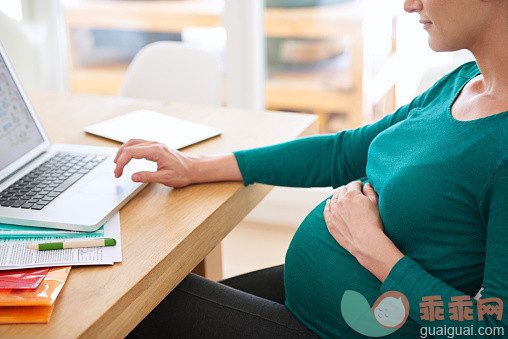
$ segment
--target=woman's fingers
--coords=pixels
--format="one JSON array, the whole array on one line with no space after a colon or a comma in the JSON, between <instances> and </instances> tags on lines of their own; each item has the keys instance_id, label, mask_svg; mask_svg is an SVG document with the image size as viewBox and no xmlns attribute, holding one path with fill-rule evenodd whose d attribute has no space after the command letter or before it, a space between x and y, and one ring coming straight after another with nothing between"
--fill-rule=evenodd
<instances>
[{"instance_id":1,"label":"woman's fingers","mask_svg":"<svg viewBox=\"0 0 508 339\"><path fill-rule=\"evenodd\" d=\"M123 172L124 167L133 159L142 159L144 158L151 161L157 162L160 157L159 151L160 147L145 146L145 144L141 144L143 145L138 145L126 147L120 155L117 160L116 165L114 172L117 178L121 176Z\"/></svg>"},{"instance_id":2,"label":"woman's fingers","mask_svg":"<svg viewBox=\"0 0 508 339\"><path fill-rule=\"evenodd\" d=\"M366 196L372 201L376 203L378 203L378 195L375 191L370 183L366 183L368 184L364 185L363 192L365 196Z\"/></svg>"},{"instance_id":3,"label":"woman's fingers","mask_svg":"<svg viewBox=\"0 0 508 339\"><path fill-rule=\"evenodd\" d=\"M330 233L339 244L345 248L349 248L349 244L351 240L351 233L347 225L342 218L342 217L336 208L332 209L332 199L327 199L323 213L323 214L327 228Z\"/></svg>"},{"instance_id":4,"label":"woman's fingers","mask_svg":"<svg viewBox=\"0 0 508 339\"><path fill-rule=\"evenodd\" d=\"M188 185L192 182L191 177L191 166L192 158L176 150L171 149L161 143L155 142L140 142L141 140L131 140L132 146L126 144L118 155L116 160L115 177L119 177L123 174L124 168L132 159L146 159L157 163L157 170L153 172L147 171L143 171L135 173L131 177L134 182L155 183L160 183L170 187L183 187Z\"/></svg>"},{"instance_id":5,"label":"woman's fingers","mask_svg":"<svg viewBox=\"0 0 508 339\"><path fill-rule=\"evenodd\" d=\"M361 193L362 187L362 182L360 181L353 181L346 185L347 194L347 192L351 192L355 191L356 192Z\"/></svg>"},{"instance_id":6,"label":"woman's fingers","mask_svg":"<svg viewBox=\"0 0 508 339\"><path fill-rule=\"evenodd\" d=\"M335 234L334 228L334 224L331 209L331 201L329 198L326 202L325 207L323 213L324 219L328 230L332 235Z\"/></svg>"},{"instance_id":7,"label":"woman's fingers","mask_svg":"<svg viewBox=\"0 0 508 339\"><path fill-rule=\"evenodd\" d=\"M345 185L340 187L337 190L337 194L338 200L337 202L343 199L343 198L347 192L347 188Z\"/></svg>"},{"instance_id":8,"label":"woman's fingers","mask_svg":"<svg viewBox=\"0 0 508 339\"><path fill-rule=\"evenodd\" d=\"M152 183L162 183L163 181L163 174L159 172L143 171L142 172L138 172L133 174L131 179L135 182Z\"/></svg>"},{"instance_id":9,"label":"woman's fingers","mask_svg":"<svg viewBox=\"0 0 508 339\"><path fill-rule=\"evenodd\" d=\"M376 209L378 197L370 183L363 186L362 181L356 181L340 187L335 191L331 199L327 200L325 206L323 213L327 228L332 237L336 240L338 244L353 255L362 249L369 245L369 241L364 242L364 238L374 231L383 230L382 221L378 212L372 208L372 202L376 202ZM357 245L360 243L364 244L361 246Z\"/></svg>"},{"instance_id":10,"label":"woman's fingers","mask_svg":"<svg viewBox=\"0 0 508 339\"><path fill-rule=\"evenodd\" d=\"M147 143L148 141L141 139L130 139L120 147L118 151L114 160L114 164L115 162L116 164L119 157L123 152L125 148L131 146L143 143Z\"/></svg>"},{"instance_id":11,"label":"woman's fingers","mask_svg":"<svg viewBox=\"0 0 508 339\"><path fill-rule=\"evenodd\" d=\"M333 218L331 210L331 206L332 204L331 199L328 199L326 202L323 214L324 216L325 222L329 231L331 232L333 227Z\"/></svg>"},{"instance_id":12,"label":"woman's fingers","mask_svg":"<svg viewBox=\"0 0 508 339\"><path fill-rule=\"evenodd\" d=\"M328 225L330 214L330 199L328 199L325 204L323 215L324 215L325 221Z\"/></svg>"},{"instance_id":13,"label":"woman's fingers","mask_svg":"<svg viewBox=\"0 0 508 339\"><path fill-rule=\"evenodd\" d=\"M341 200L344 195L346 191L346 186L339 186L335 191L330 201L331 206L333 206L335 205Z\"/></svg>"},{"instance_id":14,"label":"woman's fingers","mask_svg":"<svg viewBox=\"0 0 508 339\"><path fill-rule=\"evenodd\" d=\"M344 186L340 186L340 187L336 189L332 198L331 199L331 204L332 206L336 204L342 200L346 195L349 192L356 191L361 194L362 182L360 181L354 181Z\"/></svg>"}]
</instances>

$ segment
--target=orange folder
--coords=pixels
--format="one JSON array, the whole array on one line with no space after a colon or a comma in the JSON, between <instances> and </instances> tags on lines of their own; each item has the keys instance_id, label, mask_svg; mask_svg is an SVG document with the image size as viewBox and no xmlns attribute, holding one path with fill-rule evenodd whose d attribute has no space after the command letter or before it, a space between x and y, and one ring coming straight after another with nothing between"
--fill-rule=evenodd
<instances>
[{"instance_id":1,"label":"orange folder","mask_svg":"<svg viewBox=\"0 0 508 339\"><path fill-rule=\"evenodd\" d=\"M0 324L8 324L31 323L48 323L52 312L54 307L54 305L50 306L31 306L9 307L0 307Z\"/></svg>"},{"instance_id":2,"label":"orange folder","mask_svg":"<svg viewBox=\"0 0 508 339\"><path fill-rule=\"evenodd\" d=\"M55 300L63 287L69 274L71 267L61 267L51 268L46 276L37 289L29 290L24 289L8 290L0 290L0 324L27 323L48 323L54 306Z\"/></svg>"}]
</instances>

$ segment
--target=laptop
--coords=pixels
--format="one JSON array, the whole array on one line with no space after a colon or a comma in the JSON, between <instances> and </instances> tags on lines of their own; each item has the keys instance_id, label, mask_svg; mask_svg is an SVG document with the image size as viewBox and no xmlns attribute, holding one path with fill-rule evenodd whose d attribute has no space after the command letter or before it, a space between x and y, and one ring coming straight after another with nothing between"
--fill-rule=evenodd
<instances>
[{"instance_id":1,"label":"laptop","mask_svg":"<svg viewBox=\"0 0 508 339\"><path fill-rule=\"evenodd\" d=\"M51 145L45 132L17 78L3 48L0 43L0 224L44 227L80 231L95 231L146 185L131 181L131 173L147 169L146 163L135 162L126 166L126 173L119 179L114 178L113 170L115 166L113 161L117 148L59 144Z\"/></svg>"}]
</instances>

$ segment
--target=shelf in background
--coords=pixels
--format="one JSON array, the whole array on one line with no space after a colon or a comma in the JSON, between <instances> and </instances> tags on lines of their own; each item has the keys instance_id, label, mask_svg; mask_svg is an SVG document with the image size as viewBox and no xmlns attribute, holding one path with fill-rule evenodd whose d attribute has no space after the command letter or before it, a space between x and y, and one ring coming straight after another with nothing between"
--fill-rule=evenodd
<instances>
[{"instance_id":1,"label":"shelf in background","mask_svg":"<svg viewBox=\"0 0 508 339\"><path fill-rule=\"evenodd\" d=\"M107 1L63 0L68 23L71 28L77 27L95 29L122 30L156 32L179 32L186 27L192 26L205 27L222 27L222 6L203 0L169 1L125 1L121 2ZM353 34L358 31L365 13L372 12L371 1L360 0L356 2L318 7L296 8L266 8L265 13L265 34L269 37L331 38L344 34Z\"/></svg>"},{"instance_id":2,"label":"shelf in background","mask_svg":"<svg viewBox=\"0 0 508 339\"><path fill-rule=\"evenodd\" d=\"M268 109L277 110L297 108L302 111L339 111L351 109L348 98L352 90L349 76L340 72L319 71L321 72L296 72L275 74L266 80L266 103ZM72 72L71 90L76 93L94 93L106 95L116 95L120 86L127 68L127 64L118 63L95 66L74 68Z\"/></svg>"},{"instance_id":3,"label":"shelf in background","mask_svg":"<svg viewBox=\"0 0 508 339\"><path fill-rule=\"evenodd\" d=\"M64 0L63 2L69 27L74 28L79 28L157 32L180 32L183 28L191 26L210 27L222 27L222 6L217 7L209 4L209 2L201 0L171 1L95 1L73 0Z\"/></svg>"}]
</instances>

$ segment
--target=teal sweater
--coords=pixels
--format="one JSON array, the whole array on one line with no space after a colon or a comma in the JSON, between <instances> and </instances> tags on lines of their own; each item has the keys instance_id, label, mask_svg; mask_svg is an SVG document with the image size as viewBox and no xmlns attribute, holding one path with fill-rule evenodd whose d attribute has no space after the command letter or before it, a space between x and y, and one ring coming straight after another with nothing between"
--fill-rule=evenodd
<instances>
[{"instance_id":1,"label":"teal sweater","mask_svg":"<svg viewBox=\"0 0 508 339\"><path fill-rule=\"evenodd\" d=\"M458 121L451 116L450 108L464 86L480 72L475 62L465 64L439 81L426 92L392 114L373 124L331 135L313 136L267 147L235 152L245 186L255 182L273 185L299 187L337 187L361 178L370 182L379 196L379 209L387 235L405 256L393 267L383 284L359 263L354 257L340 246L328 232L323 216L324 202L317 206L300 225L286 254L285 271L286 306L303 324L322 337L351 338L363 337L345 323L340 311L341 297L347 289L362 293L371 306L383 292L394 290L403 293L410 302L410 315L403 327L385 338L420 338L420 327L467 327L476 331L479 327L502 326L508 337L508 313L499 322L494 315L485 315L483 321L477 321L476 302L472 299L475 320L455 321L449 318L448 304L451 297L465 294L474 297L483 286L482 298L498 297L508 306L508 164L508 111L471 121ZM419 319L422 297L440 295L444 304L444 320L431 322Z\"/></svg>"}]
</instances>

